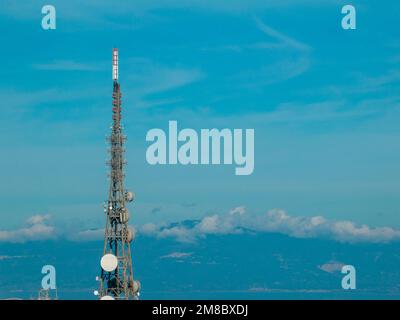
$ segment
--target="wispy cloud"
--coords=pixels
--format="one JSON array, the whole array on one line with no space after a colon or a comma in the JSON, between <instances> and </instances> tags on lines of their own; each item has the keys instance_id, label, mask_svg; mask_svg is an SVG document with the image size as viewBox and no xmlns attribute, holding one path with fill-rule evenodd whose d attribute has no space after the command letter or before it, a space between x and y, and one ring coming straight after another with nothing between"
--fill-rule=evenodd
<instances>
[{"instance_id":1,"label":"wispy cloud","mask_svg":"<svg viewBox=\"0 0 400 320\"><path fill-rule=\"evenodd\" d=\"M331 273L340 272L345 264L344 263L332 260L333 261L329 261L323 264L318 266L318 270L319 269L328 273Z\"/></svg>"},{"instance_id":2,"label":"wispy cloud","mask_svg":"<svg viewBox=\"0 0 400 320\"><path fill-rule=\"evenodd\" d=\"M33 256L19 255L11 255L13 256L5 255L0 255L0 261L5 260L23 259L29 258Z\"/></svg>"},{"instance_id":3,"label":"wispy cloud","mask_svg":"<svg viewBox=\"0 0 400 320\"><path fill-rule=\"evenodd\" d=\"M333 96L337 96L341 97L345 96L352 97L356 95L364 97L370 94L386 93L386 97L393 96L393 92L398 91L400 80L400 69L392 68L377 75L367 75L363 73L352 73L348 84L344 85L334 84L317 88L312 88L304 93L312 95Z\"/></svg>"},{"instance_id":4,"label":"wispy cloud","mask_svg":"<svg viewBox=\"0 0 400 320\"><path fill-rule=\"evenodd\" d=\"M125 91L129 99L132 99L136 107L145 108L166 104L173 104L181 101L180 97L170 97L167 99L163 99L155 98L154 95L180 88L201 80L206 76L204 72L198 68L194 68L178 66L169 66L155 62L149 59L143 58L131 58L128 62L128 80L130 87Z\"/></svg>"},{"instance_id":5,"label":"wispy cloud","mask_svg":"<svg viewBox=\"0 0 400 320\"><path fill-rule=\"evenodd\" d=\"M33 64L32 67L37 70L56 71L97 71L102 69L99 66L99 64L94 65L96 64L85 63L69 60L55 60L55 61L47 63L39 64Z\"/></svg>"},{"instance_id":6,"label":"wispy cloud","mask_svg":"<svg viewBox=\"0 0 400 320\"><path fill-rule=\"evenodd\" d=\"M311 56L312 48L308 45L294 38L284 34L273 28L267 25L260 18L255 18L255 23L257 27L262 33L264 37L267 35L268 39L249 44L239 44L224 46L225 50L243 53L252 50L262 50L270 55L265 61L255 69L254 67L240 71L231 78L236 81L243 84L244 87L261 87L285 81L299 76L309 70L311 66Z\"/></svg>"},{"instance_id":7,"label":"wispy cloud","mask_svg":"<svg viewBox=\"0 0 400 320\"><path fill-rule=\"evenodd\" d=\"M104 238L105 233L105 229L103 228L91 228L93 229L81 230L83 231L74 232L74 231L67 235L67 239L74 241L91 241L100 240Z\"/></svg>"},{"instance_id":8,"label":"wispy cloud","mask_svg":"<svg viewBox=\"0 0 400 320\"><path fill-rule=\"evenodd\" d=\"M128 72L131 76L128 76L129 82L132 85L143 95L149 95L155 93L159 93L181 87L199 80L205 77L205 74L200 70L196 68L177 66L170 66L158 63L146 58L135 58L137 57L128 59Z\"/></svg>"},{"instance_id":9,"label":"wispy cloud","mask_svg":"<svg viewBox=\"0 0 400 320\"><path fill-rule=\"evenodd\" d=\"M279 48L287 48L294 49L307 52L311 50L311 47L306 44L301 42L282 33L276 30L262 22L260 18L255 18L256 23L259 29L268 36L276 40L278 42L274 44L271 44L271 46ZM266 42L265 46L268 48L268 44Z\"/></svg>"},{"instance_id":10,"label":"wispy cloud","mask_svg":"<svg viewBox=\"0 0 400 320\"><path fill-rule=\"evenodd\" d=\"M265 65L261 65L257 70L250 69L239 73L234 76L233 79L243 82L245 87L263 87L288 80L299 76L307 71L311 65L311 59L307 56L300 55L298 56L287 56Z\"/></svg>"},{"instance_id":11,"label":"wispy cloud","mask_svg":"<svg viewBox=\"0 0 400 320\"><path fill-rule=\"evenodd\" d=\"M400 96L393 96L388 97L364 99L358 102L352 102L345 98L339 98L330 100L316 99L314 101L307 103L295 101L280 103L271 110L267 111L249 113L238 117L236 115L210 119L210 123L216 125L223 120L238 125L242 123L251 123L255 126L263 126L267 123L273 124L276 123L287 123L303 125L310 123L329 122L345 120L361 120L373 116L379 117L383 116L389 112L398 112L400 109ZM268 108L267 102L264 109Z\"/></svg>"},{"instance_id":12,"label":"wispy cloud","mask_svg":"<svg viewBox=\"0 0 400 320\"><path fill-rule=\"evenodd\" d=\"M189 257L193 254L192 253L184 252L172 252L172 253L159 257L162 259L181 259Z\"/></svg>"},{"instance_id":13,"label":"wispy cloud","mask_svg":"<svg viewBox=\"0 0 400 320\"><path fill-rule=\"evenodd\" d=\"M312 47L300 41L290 37L282 33L263 23L259 18L254 18L257 27L263 34L268 36L268 41L264 39L260 39L259 41L250 43L225 44L217 46L207 46L200 49L203 51L220 52L229 51L238 53L242 53L248 50L270 50L268 51L277 50L295 50L299 51L308 52L312 51Z\"/></svg>"},{"instance_id":14,"label":"wispy cloud","mask_svg":"<svg viewBox=\"0 0 400 320\"><path fill-rule=\"evenodd\" d=\"M340 0L324 0L323 2L315 0L249 0L245 1L241 0L232 0L228 1L218 0L172 0L168 1L162 0L135 0L134 2L130 0L119 0L117 6L107 0L71 0L67 1L61 0L53 0L52 4L63 13L63 17L68 21L86 22L86 25L91 24L99 24L109 21L110 14L117 17L136 16L140 16L146 14L151 14L153 11L163 9L176 9L209 10L234 14L241 14L244 12L256 13L268 9L288 7L332 5ZM36 19L37 13L43 4L43 1L36 0L26 1L3 0L0 5L0 14L7 15L21 19Z\"/></svg>"}]
</instances>

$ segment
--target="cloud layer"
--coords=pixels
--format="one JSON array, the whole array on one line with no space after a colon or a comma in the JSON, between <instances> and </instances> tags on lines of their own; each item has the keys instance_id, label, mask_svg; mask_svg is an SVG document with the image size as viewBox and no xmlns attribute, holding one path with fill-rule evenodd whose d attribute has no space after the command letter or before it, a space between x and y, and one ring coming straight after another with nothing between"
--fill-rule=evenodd
<instances>
[{"instance_id":1,"label":"cloud layer","mask_svg":"<svg viewBox=\"0 0 400 320\"><path fill-rule=\"evenodd\" d=\"M19 229L13 230L0 230L0 242L24 243L25 242L30 241L45 240L55 238L55 228L47 223L51 217L48 215L34 215L27 220L25 226Z\"/></svg>"},{"instance_id":2,"label":"cloud layer","mask_svg":"<svg viewBox=\"0 0 400 320\"><path fill-rule=\"evenodd\" d=\"M246 232L254 232L279 233L298 238L322 238L351 243L359 242L380 243L386 243L400 240L400 230L389 227L371 227L365 224L359 225L351 221L341 221L329 220L321 216L306 217L304 216L291 216L281 209L273 209L262 215L250 215L246 213L244 207L239 207L231 210L227 215L213 215L207 216L191 225L183 223L171 225L165 225L147 224L142 227L140 231L144 234L161 238L174 238L179 241L187 242L191 242L208 234L236 234Z\"/></svg>"},{"instance_id":3,"label":"cloud layer","mask_svg":"<svg viewBox=\"0 0 400 320\"><path fill-rule=\"evenodd\" d=\"M359 225L352 221L340 220L329 220L321 216L292 216L280 209L273 209L261 215L248 214L244 206L240 206L232 209L226 214L219 215L215 214L206 216L199 220L188 220L171 224L162 224L148 223L138 227L131 227L135 234L160 238L171 238L181 242L194 242L209 235L220 235L250 233L278 233L297 238L314 238L329 239L341 242L352 243L362 242L371 243L387 243L400 240L400 230L390 227L373 227L363 224ZM94 229L63 232L56 232L56 228L49 224L50 215L35 215L28 219L25 226L19 229L0 231L0 242L7 242L20 243L31 241L53 239L61 235L68 240L77 241L90 241L104 239L104 229Z\"/></svg>"}]
</instances>

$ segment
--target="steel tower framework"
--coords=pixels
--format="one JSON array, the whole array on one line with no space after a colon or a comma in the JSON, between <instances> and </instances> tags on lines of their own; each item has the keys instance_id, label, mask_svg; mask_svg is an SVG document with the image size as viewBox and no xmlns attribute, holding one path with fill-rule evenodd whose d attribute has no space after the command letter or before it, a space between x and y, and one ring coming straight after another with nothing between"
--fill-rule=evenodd
<instances>
[{"instance_id":1,"label":"steel tower framework","mask_svg":"<svg viewBox=\"0 0 400 320\"><path fill-rule=\"evenodd\" d=\"M107 163L110 168L110 182L108 200L105 204L106 222L104 246L99 290L98 294L100 299L138 299L140 286L139 282L134 280L133 276L131 250L131 244L134 235L132 230L128 227L129 213L126 207L126 203L133 200L133 193L126 190L124 184L125 175L124 170L126 163L124 156L125 151L124 146L126 138L123 134L123 129L121 125L121 96L120 85L118 81L118 49L113 49L113 83L112 106L112 131L108 139L110 146L109 150L111 157ZM103 258L106 265L115 260L115 266L103 267Z\"/></svg>"}]
</instances>

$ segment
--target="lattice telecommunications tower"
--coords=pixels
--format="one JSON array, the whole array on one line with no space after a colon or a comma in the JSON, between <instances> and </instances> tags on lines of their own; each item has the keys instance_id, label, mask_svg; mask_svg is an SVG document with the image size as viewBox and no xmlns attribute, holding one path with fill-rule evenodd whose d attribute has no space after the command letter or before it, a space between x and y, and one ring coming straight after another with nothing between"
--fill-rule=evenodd
<instances>
[{"instance_id":1,"label":"lattice telecommunications tower","mask_svg":"<svg viewBox=\"0 0 400 320\"><path fill-rule=\"evenodd\" d=\"M123 134L123 129L121 125L121 96L120 85L118 81L118 48L113 50L113 60L112 77L113 75L112 116L113 122L111 135L108 139L110 146L109 150L111 157L107 164L110 166L110 181L108 201L105 204L106 222L104 248L104 252L100 262L101 266L101 273L99 290L97 293L100 299L105 300L120 299L139 299L140 282L133 278L131 250L131 243L135 233L128 227L129 213L126 207L126 203L132 201L134 197L133 193L125 189L124 182L125 175L124 168L126 162L124 158L124 145L126 138Z\"/></svg>"}]
</instances>

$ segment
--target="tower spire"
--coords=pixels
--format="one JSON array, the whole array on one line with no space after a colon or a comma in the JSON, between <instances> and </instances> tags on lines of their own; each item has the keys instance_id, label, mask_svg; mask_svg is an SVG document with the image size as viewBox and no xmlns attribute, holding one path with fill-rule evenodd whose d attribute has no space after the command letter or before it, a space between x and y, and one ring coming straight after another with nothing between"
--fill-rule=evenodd
<instances>
[{"instance_id":1,"label":"tower spire","mask_svg":"<svg viewBox=\"0 0 400 320\"><path fill-rule=\"evenodd\" d=\"M115 48L113 50L113 67L112 71L113 79L114 81L118 81L118 50L119 49Z\"/></svg>"},{"instance_id":2,"label":"tower spire","mask_svg":"<svg viewBox=\"0 0 400 320\"><path fill-rule=\"evenodd\" d=\"M124 182L125 175L124 168L126 162L124 158L124 145L126 138L123 134L121 123L121 96L120 85L118 81L118 49L114 48L112 58L113 63L112 67L113 83L112 108L112 116L113 122L111 135L109 138L111 159L107 162L110 167L110 182L108 200L105 205L106 222L103 257L101 259L101 270L100 285L98 294L100 299L138 299L140 287L140 283L133 278L131 250L131 244L134 234L132 229L128 227L129 213L125 203L132 201L134 197L133 193L125 189Z\"/></svg>"}]
</instances>

